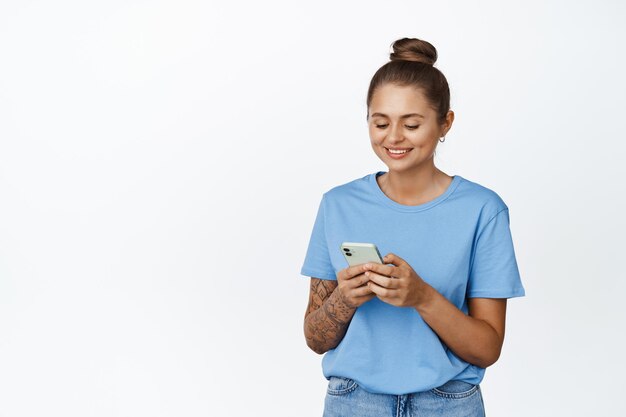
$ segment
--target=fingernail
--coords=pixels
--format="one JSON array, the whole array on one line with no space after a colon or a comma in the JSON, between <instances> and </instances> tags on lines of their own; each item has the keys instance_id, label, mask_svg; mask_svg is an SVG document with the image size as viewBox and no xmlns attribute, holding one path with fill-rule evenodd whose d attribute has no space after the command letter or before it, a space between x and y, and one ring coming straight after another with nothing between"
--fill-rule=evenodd
<instances>
[{"instance_id":1,"label":"fingernail","mask_svg":"<svg viewBox=\"0 0 626 417\"><path fill-rule=\"evenodd\" d=\"M371 263L370 265L369 263L365 265L365 268L370 268L371 267Z\"/></svg>"}]
</instances>

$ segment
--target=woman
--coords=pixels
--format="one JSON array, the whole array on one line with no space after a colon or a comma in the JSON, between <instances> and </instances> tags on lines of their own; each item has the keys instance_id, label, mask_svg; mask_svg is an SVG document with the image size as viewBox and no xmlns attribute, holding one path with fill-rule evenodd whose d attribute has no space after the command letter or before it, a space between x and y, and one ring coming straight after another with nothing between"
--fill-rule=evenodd
<instances>
[{"instance_id":1,"label":"woman","mask_svg":"<svg viewBox=\"0 0 626 417\"><path fill-rule=\"evenodd\" d=\"M507 298L525 296L517 265L509 225L508 207L496 192L458 175L450 176L434 166L434 157L437 144L444 141L454 119L454 113L449 109L450 95L446 77L433 66L438 55L434 46L424 40L404 38L394 42L391 61L381 67L372 78L367 97L367 118L372 149L388 168L335 187L322 195L301 274L311 278L310 296L303 326L308 346L323 357L323 374L329 380L323 416L485 416L480 385L486 368L498 360L504 339ZM383 264L372 263L348 267L339 248L343 241L374 243L385 255Z\"/></svg>"}]
</instances>

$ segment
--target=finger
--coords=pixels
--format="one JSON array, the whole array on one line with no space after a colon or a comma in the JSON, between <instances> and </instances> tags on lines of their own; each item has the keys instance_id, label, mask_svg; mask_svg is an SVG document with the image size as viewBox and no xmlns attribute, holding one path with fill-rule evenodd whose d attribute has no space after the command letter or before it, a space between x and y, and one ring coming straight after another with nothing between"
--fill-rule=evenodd
<instances>
[{"instance_id":1,"label":"finger","mask_svg":"<svg viewBox=\"0 0 626 417\"><path fill-rule=\"evenodd\" d=\"M370 291L367 295L359 298L358 301L361 305L377 296L376 294Z\"/></svg>"},{"instance_id":2,"label":"finger","mask_svg":"<svg viewBox=\"0 0 626 417\"><path fill-rule=\"evenodd\" d=\"M365 264L358 264L360 265L356 265L346 268L345 270L345 274L344 279L351 279L357 276L365 271Z\"/></svg>"},{"instance_id":3,"label":"finger","mask_svg":"<svg viewBox=\"0 0 626 417\"><path fill-rule=\"evenodd\" d=\"M394 291L387 288L383 287L379 285L375 282L373 281L369 281L368 284L367 284L371 291L375 293L378 296L387 297L390 295L390 291Z\"/></svg>"},{"instance_id":4,"label":"finger","mask_svg":"<svg viewBox=\"0 0 626 417\"><path fill-rule=\"evenodd\" d=\"M367 301L372 300L370 299L375 298L377 297L375 293L370 290L370 294L367 296L366 296L362 298L366 301L363 302Z\"/></svg>"},{"instance_id":5,"label":"finger","mask_svg":"<svg viewBox=\"0 0 626 417\"><path fill-rule=\"evenodd\" d=\"M375 263L369 263L365 265L366 271L373 271L382 275L393 277L401 277L401 269L393 265L386 265Z\"/></svg>"},{"instance_id":6,"label":"finger","mask_svg":"<svg viewBox=\"0 0 626 417\"><path fill-rule=\"evenodd\" d=\"M392 253L388 253L383 259L384 262L390 263L399 267L400 266L404 266L408 265L406 261L402 258Z\"/></svg>"},{"instance_id":7,"label":"finger","mask_svg":"<svg viewBox=\"0 0 626 417\"><path fill-rule=\"evenodd\" d=\"M382 275L372 271L369 271L363 275L371 282L373 282L379 286L390 289L398 288L399 284L397 279Z\"/></svg>"},{"instance_id":8,"label":"finger","mask_svg":"<svg viewBox=\"0 0 626 417\"><path fill-rule=\"evenodd\" d=\"M366 284L369 279L364 273L361 273L349 279L348 284L349 288L353 289L357 288Z\"/></svg>"},{"instance_id":9,"label":"finger","mask_svg":"<svg viewBox=\"0 0 626 417\"><path fill-rule=\"evenodd\" d=\"M368 285L366 284L362 286L355 289L353 293L354 295L354 297L363 297L372 294L372 292Z\"/></svg>"},{"instance_id":10,"label":"finger","mask_svg":"<svg viewBox=\"0 0 626 417\"><path fill-rule=\"evenodd\" d=\"M368 289L376 295L378 295L381 289L382 288L375 283L376 282L370 281L367 284Z\"/></svg>"},{"instance_id":11,"label":"finger","mask_svg":"<svg viewBox=\"0 0 626 417\"><path fill-rule=\"evenodd\" d=\"M369 295L360 297L355 297L357 298L353 299L354 303L358 306L360 306L371 300L372 298L376 297L376 295L370 292Z\"/></svg>"}]
</instances>

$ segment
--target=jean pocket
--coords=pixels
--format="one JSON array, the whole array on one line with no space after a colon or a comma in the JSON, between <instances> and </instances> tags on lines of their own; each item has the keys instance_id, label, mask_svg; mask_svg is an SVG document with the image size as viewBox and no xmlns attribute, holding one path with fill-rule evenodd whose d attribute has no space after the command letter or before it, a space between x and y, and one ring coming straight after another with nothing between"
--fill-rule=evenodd
<instances>
[{"instance_id":1,"label":"jean pocket","mask_svg":"<svg viewBox=\"0 0 626 417\"><path fill-rule=\"evenodd\" d=\"M357 388L357 383L353 379L344 377L336 376L330 376L327 388L327 393L330 395L343 395L347 394L351 392Z\"/></svg>"},{"instance_id":2,"label":"jean pocket","mask_svg":"<svg viewBox=\"0 0 626 417\"><path fill-rule=\"evenodd\" d=\"M454 398L459 399L468 397L476 393L479 389L479 385L466 382L458 380L450 380L441 386L431 389L432 393L438 396L446 398Z\"/></svg>"}]
</instances>

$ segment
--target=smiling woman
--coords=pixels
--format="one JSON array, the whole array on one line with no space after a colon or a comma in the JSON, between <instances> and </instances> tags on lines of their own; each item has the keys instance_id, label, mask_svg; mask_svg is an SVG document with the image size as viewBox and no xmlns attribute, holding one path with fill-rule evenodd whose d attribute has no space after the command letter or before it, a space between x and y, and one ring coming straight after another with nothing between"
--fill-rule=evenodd
<instances>
[{"instance_id":1,"label":"smiling woman","mask_svg":"<svg viewBox=\"0 0 626 417\"><path fill-rule=\"evenodd\" d=\"M454 112L448 110L442 124L435 108L433 110L422 89L411 85L400 85L393 83L379 85L370 100L369 107L372 114L368 118L368 123L372 149L390 169L390 174L386 174L378 178L379 184L392 199L411 205L427 200L442 193L448 186L453 178L434 167L434 157L439 138L445 135L450 128L454 119ZM433 178L423 183L421 191L414 179L429 173L433 173ZM416 109L417 112L405 113L408 109ZM395 185L387 184L388 176ZM429 184L434 188L428 189ZM410 181L401 181L406 178Z\"/></svg>"},{"instance_id":2,"label":"smiling woman","mask_svg":"<svg viewBox=\"0 0 626 417\"><path fill-rule=\"evenodd\" d=\"M498 360L504 339L507 298L525 296L518 270L509 225L509 208L496 192L459 175L449 176L434 165L435 150L452 126L454 114L449 107L450 95L446 78L433 66L437 57L435 48L424 40L403 38L394 43L390 61L375 72L367 96L367 119L371 148L388 168L387 172L377 171L332 188L323 194L315 220L301 274L311 278L309 301L304 320L304 331L308 347L323 356L323 373L328 382L324 416L388 416L407 415L440 416L446 415L485 416L480 384L488 367ZM374 243L385 254L384 264L372 263L348 266L339 248L344 241Z\"/></svg>"}]
</instances>

